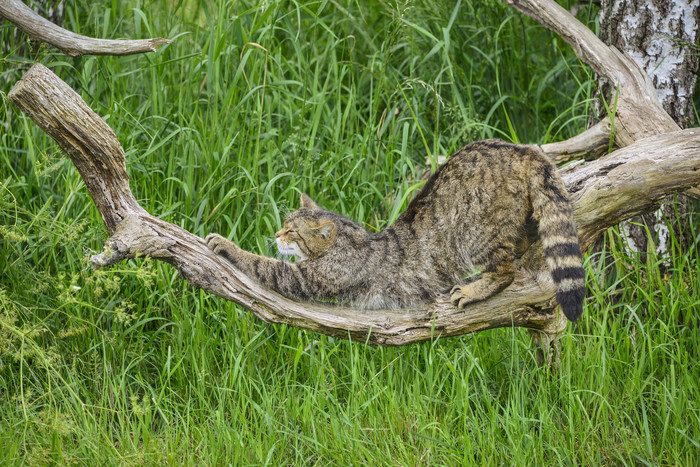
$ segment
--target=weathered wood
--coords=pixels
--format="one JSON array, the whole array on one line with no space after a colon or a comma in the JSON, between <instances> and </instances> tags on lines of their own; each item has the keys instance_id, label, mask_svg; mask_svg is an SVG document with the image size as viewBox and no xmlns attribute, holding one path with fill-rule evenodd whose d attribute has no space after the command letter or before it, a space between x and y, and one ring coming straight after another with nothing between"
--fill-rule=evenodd
<instances>
[{"instance_id":1,"label":"weathered wood","mask_svg":"<svg viewBox=\"0 0 700 467\"><path fill-rule=\"evenodd\" d=\"M570 193L579 229L579 233L582 249L587 249L600 232L636 215L653 210L666 195L697 185L698 181L698 161L700 157L700 129L693 128L649 137L635 142L593 162L570 165L560 171Z\"/></svg>"},{"instance_id":2,"label":"weathered wood","mask_svg":"<svg viewBox=\"0 0 700 467\"><path fill-rule=\"evenodd\" d=\"M54 139L74 163L95 203L110 234L128 213L135 212L145 213L131 193L124 151L112 129L89 107L77 93L45 66L36 63L11 90L8 97L43 130Z\"/></svg>"},{"instance_id":3,"label":"weathered wood","mask_svg":"<svg viewBox=\"0 0 700 467\"><path fill-rule=\"evenodd\" d=\"M551 0L503 0L508 4L541 23L556 33L572 47L580 59L601 75L607 77L618 92L616 98L607 104L614 114L615 140L617 146L622 147L650 136L680 130L678 126L663 109L650 79L633 60L613 47L607 46L589 29L558 4Z\"/></svg>"},{"instance_id":4,"label":"weathered wood","mask_svg":"<svg viewBox=\"0 0 700 467\"><path fill-rule=\"evenodd\" d=\"M564 141L546 144L540 148L558 164L580 159L587 160L593 160L607 153L610 148L611 138L611 123L609 118L604 119L580 134L574 137Z\"/></svg>"},{"instance_id":5,"label":"weathered wood","mask_svg":"<svg viewBox=\"0 0 700 467\"><path fill-rule=\"evenodd\" d=\"M265 321L286 324L338 337L354 339L381 345L404 345L442 336L451 336L503 326L523 326L544 332L541 341L549 345L567 324L554 310L554 291L543 265L541 248L536 244L520 259L514 283L495 296L460 310L453 307L446 295L419 309L395 311L369 311L311 303L296 302L265 289L208 249L202 239L174 225L153 217L140 207L129 190L124 153L111 129L61 80L41 65L35 65L10 93L9 98L57 141L78 168L111 236L106 243L105 251L92 257L93 267L105 267L129 257L147 255L172 264L189 283L243 306ZM574 47L580 58L615 83L619 91L614 108L615 144L623 148L592 162L570 164L561 173L571 193L583 248L587 247L597 233L635 214L650 210L664 195L698 184L700 180L700 129L680 130L662 109L648 79L630 59L599 41L596 36L551 0L504 0L556 31ZM584 154L598 155L602 147L609 146L610 124L604 120L598 127L566 142L544 146L548 153L580 157Z\"/></svg>"},{"instance_id":6,"label":"weathered wood","mask_svg":"<svg viewBox=\"0 0 700 467\"><path fill-rule=\"evenodd\" d=\"M123 151L111 129L71 89L49 70L37 63L12 90L8 97L57 141L79 170L111 236L103 253L92 257L94 267L109 266L125 258L146 255L172 264L189 283L245 307L265 322L281 323L334 336L382 345L404 345L433 338L452 336L503 326L522 326L543 331L550 336L562 330L565 323L553 310L554 292L546 272L542 270L541 249L533 247L522 259L513 284L489 300L473 304L462 310L452 307L447 296L440 297L433 303L419 309L395 311L369 311L311 303L296 302L266 289L234 268L230 263L210 251L202 239L181 228L152 216L139 206L129 188ZM573 164L561 172L572 195L581 238L585 247L595 234L629 216L649 209L664 195L700 182L700 130L692 129L645 139L593 162Z\"/></svg>"},{"instance_id":7,"label":"weathered wood","mask_svg":"<svg viewBox=\"0 0 700 467\"><path fill-rule=\"evenodd\" d=\"M112 40L91 38L68 31L39 16L20 0L0 0L0 19L5 18L33 39L51 44L65 54L70 56L93 55L110 55L121 56L155 51L159 46L171 43L168 39L159 38L139 40Z\"/></svg>"}]
</instances>

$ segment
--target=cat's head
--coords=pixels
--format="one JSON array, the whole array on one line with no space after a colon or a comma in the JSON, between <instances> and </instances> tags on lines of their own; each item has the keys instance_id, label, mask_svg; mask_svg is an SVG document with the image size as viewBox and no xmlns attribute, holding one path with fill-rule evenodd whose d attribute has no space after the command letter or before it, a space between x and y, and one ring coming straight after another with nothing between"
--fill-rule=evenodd
<instances>
[{"instance_id":1,"label":"cat's head","mask_svg":"<svg viewBox=\"0 0 700 467\"><path fill-rule=\"evenodd\" d=\"M301 207L292 213L285 219L283 228L275 234L278 250L284 255L296 255L300 260L315 259L323 255L332 245L337 233L337 227L332 218L333 214L320 208L307 194L301 194Z\"/></svg>"}]
</instances>

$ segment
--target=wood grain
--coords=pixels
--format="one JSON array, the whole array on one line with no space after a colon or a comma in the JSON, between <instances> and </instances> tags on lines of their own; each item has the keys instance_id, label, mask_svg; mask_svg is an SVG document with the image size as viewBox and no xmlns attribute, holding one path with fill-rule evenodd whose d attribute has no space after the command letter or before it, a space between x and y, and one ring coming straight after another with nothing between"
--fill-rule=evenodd
<instances>
[{"instance_id":1,"label":"wood grain","mask_svg":"<svg viewBox=\"0 0 700 467\"><path fill-rule=\"evenodd\" d=\"M0 19L5 18L33 39L51 44L65 54L70 56L93 55L109 55L122 56L155 51L159 47L172 41L160 38L137 40L117 40L99 39L83 36L66 30L39 16L20 0L0 0Z\"/></svg>"}]
</instances>

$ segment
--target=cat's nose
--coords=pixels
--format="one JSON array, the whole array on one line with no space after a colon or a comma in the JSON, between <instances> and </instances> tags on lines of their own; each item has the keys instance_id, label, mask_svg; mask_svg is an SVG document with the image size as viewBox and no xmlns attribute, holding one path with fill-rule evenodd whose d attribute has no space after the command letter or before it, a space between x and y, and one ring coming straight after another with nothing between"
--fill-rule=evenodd
<instances>
[{"instance_id":1,"label":"cat's nose","mask_svg":"<svg viewBox=\"0 0 700 467\"><path fill-rule=\"evenodd\" d=\"M275 238L279 238L281 236L282 232L281 229L279 232L278 230L275 234Z\"/></svg>"}]
</instances>

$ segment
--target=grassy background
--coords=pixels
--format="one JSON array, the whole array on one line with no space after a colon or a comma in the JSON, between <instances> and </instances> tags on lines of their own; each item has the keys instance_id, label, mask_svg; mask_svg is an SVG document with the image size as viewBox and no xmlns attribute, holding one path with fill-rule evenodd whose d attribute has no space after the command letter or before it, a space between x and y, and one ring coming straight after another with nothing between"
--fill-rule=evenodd
<instances>
[{"instance_id":1,"label":"grassy background","mask_svg":"<svg viewBox=\"0 0 700 467\"><path fill-rule=\"evenodd\" d=\"M143 260L126 261L112 269L90 272L86 257L101 248L107 234L76 170L53 142L7 101L6 93L31 63L17 56L18 46L7 23L1 24L0 37L9 48L0 61L0 463L177 464L362 465L467 464L698 464L700 460L699 269L695 245L675 255L670 274L661 275L653 254L644 263L625 252L619 231L607 233L608 274L598 261L587 260L589 296L583 318L562 339L562 365L556 374L537 366L531 341L523 329L503 329L400 348L372 348L282 326L264 325L243 309L188 286L169 265ZM176 41L154 54L126 57L87 57L70 59L42 46L38 59L66 80L115 131L126 151L132 189L147 211L203 236L212 231L224 233L248 250L272 255L271 239L287 212L297 207L299 194L305 191L323 205L379 230L397 217L416 185L410 178L468 141L495 136L515 141L542 143L568 138L586 127L593 85L590 73L558 37L494 0L282 2L163 0L149 2L100 0L67 4L65 27L80 33L104 38L168 37ZM595 29L593 10L583 10L578 17Z\"/></svg>"}]
</instances>

